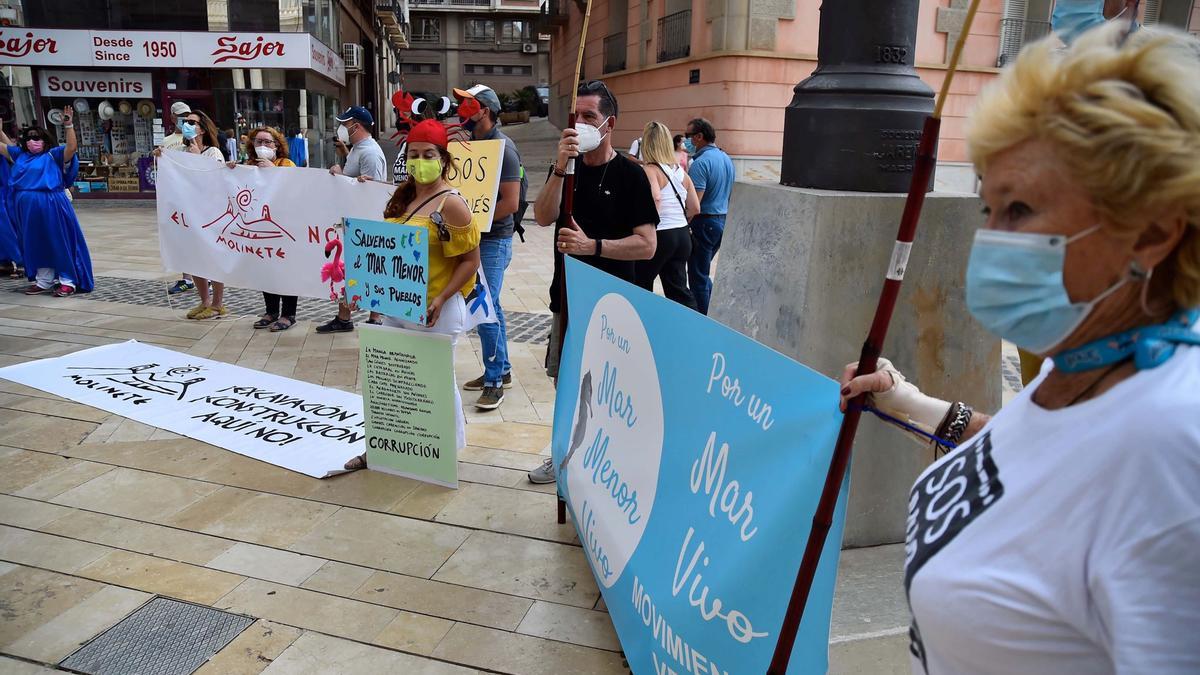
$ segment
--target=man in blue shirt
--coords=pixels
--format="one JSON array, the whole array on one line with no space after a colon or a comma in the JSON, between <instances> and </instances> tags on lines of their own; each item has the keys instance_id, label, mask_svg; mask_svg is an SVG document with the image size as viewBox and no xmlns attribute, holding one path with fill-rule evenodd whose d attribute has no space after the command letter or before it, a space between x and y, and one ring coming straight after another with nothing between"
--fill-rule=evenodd
<instances>
[{"instance_id":1,"label":"man in blue shirt","mask_svg":"<svg viewBox=\"0 0 1200 675\"><path fill-rule=\"evenodd\" d=\"M685 148L693 156L688 172L700 199L700 213L692 219L690 226L693 237L693 246L688 265L689 286L694 296L698 311L707 315L712 288L710 273L711 263L720 248L735 172L731 158L715 144L716 134L712 124L702 117L689 121L684 137Z\"/></svg>"},{"instance_id":2,"label":"man in blue shirt","mask_svg":"<svg viewBox=\"0 0 1200 675\"><path fill-rule=\"evenodd\" d=\"M518 212L523 198L525 181L520 156L515 143L499 130L500 101L495 91L484 85L476 85L467 90L453 89L459 103L472 97L480 104L479 110L462 123L475 140L502 140L504 145L498 194L493 207L491 230L482 234L479 248L482 268L497 311L497 323L480 324L477 329L480 337L485 374L464 384L465 391L482 391L475 405L479 410L495 410L504 401L504 389L512 387L511 365L508 358L506 323L500 300L504 276L512 258L512 239L518 223L514 217Z\"/></svg>"}]
</instances>

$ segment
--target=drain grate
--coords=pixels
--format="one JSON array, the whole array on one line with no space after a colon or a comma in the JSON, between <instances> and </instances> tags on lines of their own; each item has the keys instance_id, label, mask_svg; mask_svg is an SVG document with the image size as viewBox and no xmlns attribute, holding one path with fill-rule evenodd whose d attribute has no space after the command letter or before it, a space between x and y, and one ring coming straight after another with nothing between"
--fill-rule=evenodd
<instances>
[{"instance_id":1,"label":"drain grate","mask_svg":"<svg viewBox=\"0 0 1200 675\"><path fill-rule=\"evenodd\" d=\"M186 675L199 667L252 623L254 619L206 607L159 597L154 599L85 645L60 663L61 667L90 675Z\"/></svg>"}]
</instances>

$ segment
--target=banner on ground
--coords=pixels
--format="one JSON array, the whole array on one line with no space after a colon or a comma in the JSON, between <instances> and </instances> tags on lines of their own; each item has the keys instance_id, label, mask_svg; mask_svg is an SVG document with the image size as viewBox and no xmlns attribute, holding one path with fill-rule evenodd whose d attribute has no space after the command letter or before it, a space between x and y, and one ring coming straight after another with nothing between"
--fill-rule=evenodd
<instances>
[{"instance_id":1,"label":"banner on ground","mask_svg":"<svg viewBox=\"0 0 1200 675\"><path fill-rule=\"evenodd\" d=\"M159 239L164 268L246 288L286 295L322 298L340 297L343 289L342 274L337 265L342 251L340 225L344 217L379 218L395 187L388 184L331 175L323 169L238 167L231 169L207 157L181 152L166 152L159 158L156 179Z\"/></svg>"},{"instance_id":2,"label":"banner on ground","mask_svg":"<svg viewBox=\"0 0 1200 675\"><path fill-rule=\"evenodd\" d=\"M451 340L447 335L409 331L401 329L363 326L359 332L364 411L366 419L367 462L371 469L404 476L449 487L457 487L457 441Z\"/></svg>"},{"instance_id":3,"label":"banner on ground","mask_svg":"<svg viewBox=\"0 0 1200 675\"><path fill-rule=\"evenodd\" d=\"M345 461L364 452L365 429L361 398L355 394L189 355L131 340L0 369L1 377L146 424L320 479L343 471Z\"/></svg>"},{"instance_id":4,"label":"banner on ground","mask_svg":"<svg viewBox=\"0 0 1200 675\"><path fill-rule=\"evenodd\" d=\"M498 196L501 163L503 158L504 140L490 140L454 141L450 143L450 151L455 160L447 177L449 183L462 194L473 214L473 221L483 233L490 231L493 217L493 212Z\"/></svg>"},{"instance_id":5,"label":"banner on ground","mask_svg":"<svg viewBox=\"0 0 1200 675\"><path fill-rule=\"evenodd\" d=\"M558 469L558 487L571 509L578 533L633 673L766 672L774 649L840 425L837 383L695 312L569 258L566 267L571 320L562 357L553 431L553 459ZM790 662L789 673L825 673L833 590L845 513L845 484Z\"/></svg>"},{"instance_id":6,"label":"banner on ground","mask_svg":"<svg viewBox=\"0 0 1200 675\"><path fill-rule=\"evenodd\" d=\"M344 231L347 299L351 305L397 318L423 324L426 322L426 304L428 288L428 245L427 228L403 224L353 218L346 218Z\"/></svg>"}]
</instances>

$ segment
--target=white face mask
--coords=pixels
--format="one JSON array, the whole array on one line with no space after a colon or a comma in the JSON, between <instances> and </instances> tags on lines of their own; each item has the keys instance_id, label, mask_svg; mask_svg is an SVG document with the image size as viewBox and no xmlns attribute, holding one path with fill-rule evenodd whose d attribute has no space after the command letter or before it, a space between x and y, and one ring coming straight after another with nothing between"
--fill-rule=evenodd
<instances>
[{"instance_id":1,"label":"white face mask","mask_svg":"<svg viewBox=\"0 0 1200 675\"><path fill-rule=\"evenodd\" d=\"M342 143L346 145L350 145L350 134L347 128L343 125L339 125L336 131L336 136Z\"/></svg>"},{"instance_id":2,"label":"white face mask","mask_svg":"<svg viewBox=\"0 0 1200 675\"><path fill-rule=\"evenodd\" d=\"M273 161L276 157L276 149L266 146L255 146L255 152L258 158L270 161Z\"/></svg>"},{"instance_id":3,"label":"white face mask","mask_svg":"<svg viewBox=\"0 0 1200 675\"><path fill-rule=\"evenodd\" d=\"M584 122L576 122L575 129L578 134L579 152L586 153L596 149L607 135L607 131L602 133L597 126L593 126ZM605 126L610 118L606 118L600 125Z\"/></svg>"}]
</instances>

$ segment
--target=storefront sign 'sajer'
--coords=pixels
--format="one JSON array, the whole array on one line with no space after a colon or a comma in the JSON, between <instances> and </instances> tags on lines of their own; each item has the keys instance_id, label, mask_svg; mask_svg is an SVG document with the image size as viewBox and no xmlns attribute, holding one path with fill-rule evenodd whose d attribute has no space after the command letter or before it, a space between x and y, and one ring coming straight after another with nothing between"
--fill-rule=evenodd
<instances>
[{"instance_id":1,"label":"storefront sign 'sajer'","mask_svg":"<svg viewBox=\"0 0 1200 675\"><path fill-rule=\"evenodd\" d=\"M336 52L307 33L196 32L70 30L29 28L0 28L0 65L83 67L87 66L229 68L247 67L313 70L339 84L345 81L344 63Z\"/></svg>"}]
</instances>

